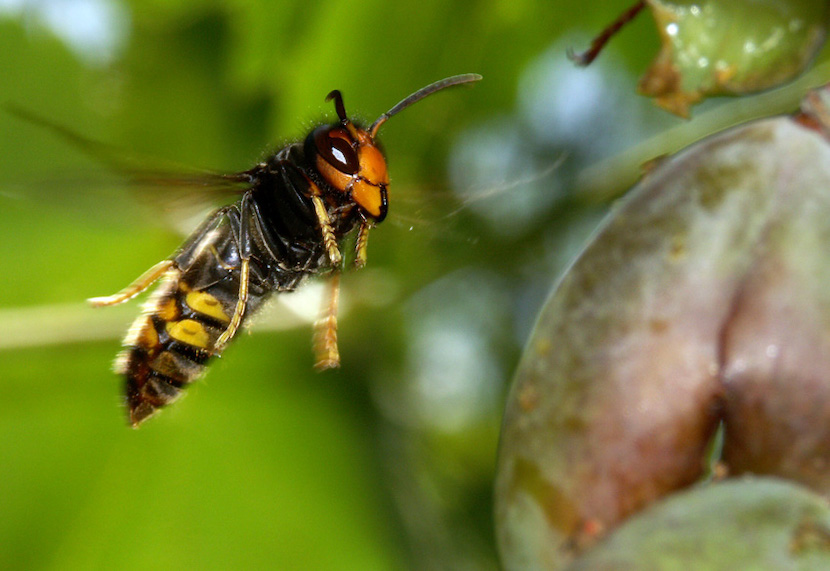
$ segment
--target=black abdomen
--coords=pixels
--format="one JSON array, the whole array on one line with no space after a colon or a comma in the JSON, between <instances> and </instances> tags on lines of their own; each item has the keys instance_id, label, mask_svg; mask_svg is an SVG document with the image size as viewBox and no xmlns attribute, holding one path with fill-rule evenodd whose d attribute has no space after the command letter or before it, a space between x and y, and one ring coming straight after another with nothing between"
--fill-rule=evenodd
<instances>
[{"instance_id":1,"label":"black abdomen","mask_svg":"<svg viewBox=\"0 0 830 571\"><path fill-rule=\"evenodd\" d=\"M229 271L223 279L201 290L193 288L188 279L188 274L172 268L149 302L144 314L135 321L125 340L127 347L116 362L116 371L126 377L126 396L132 424L137 425L157 409L171 403L180 396L181 389L201 376L211 357L220 354L222 348L216 348L216 342L229 323L237 301L239 284L238 271ZM266 298L268 292L260 288L250 288L247 316Z\"/></svg>"},{"instance_id":2,"label":"black abdomen","mask_svg":"<svg viewBox=\"0 0 830 571\"><path fill-rule=\"evenodd\" d=\"M174 259L174 264L146 304L144 313L135 321L124 341L125 349L116 361L115 371L125 376L127 401L131 422L135 427L158 409L176 400L184 387L201 376L212 356L220 354L223 348L216 345L218 339L231 322L239 297L240 277L238 247L239 217L232 207L214 224L198 231ZM273 290L257 259L251 261L247 301L243 321L252 315Z\"/></svg>"}]
</instances>

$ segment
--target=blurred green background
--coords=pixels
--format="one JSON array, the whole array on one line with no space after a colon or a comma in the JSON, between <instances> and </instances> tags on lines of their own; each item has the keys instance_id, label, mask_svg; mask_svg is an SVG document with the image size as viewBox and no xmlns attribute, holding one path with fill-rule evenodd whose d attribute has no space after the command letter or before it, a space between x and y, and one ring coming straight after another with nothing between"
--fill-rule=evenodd
<instances>
[{"instance_id":1,"label":"blurred green background","mask_svg":"<svg viewBox=\"0 0 830 571\"><path fill-rule=\"evenodd\" d=\"M335 116L323 97L333 88L342 90L348 112L370 121L417 88L444 76L475 71L485 77L475 88L452 90L424 101L386 123L381 132L392 176L389 218L370 236L368 269L344 275L340 326L341 370L319 374L312 371L311 324L318 302L314 286L272 304L250 335L244 333L187 396L136 431L126 428L119 381L109 366L140 303L104 310L87 309L84 298L116 292L157 261L170 255L183 238L158 210L114 185L94 160L48 131L0 112L0 324L0 569L274 568L281 569L496 569L491 516L491 488L503 397L524 342L550 286L618 195L637 177L640 163L735 122L793 108L806 88L829 79L823 53L815 70L790 89L737 101L711 101L696 109L692 124L668 115L634 93L635 84L659 45L650 15L642 14L589 69L577 69L564 57L567 47L583 48L629 1L390 1L0 0L0 102L15 104L147 161L148 168L169 162L219 171L243 171L267 152L306 134L315 121Z\"/></svg>"}]
</instances>

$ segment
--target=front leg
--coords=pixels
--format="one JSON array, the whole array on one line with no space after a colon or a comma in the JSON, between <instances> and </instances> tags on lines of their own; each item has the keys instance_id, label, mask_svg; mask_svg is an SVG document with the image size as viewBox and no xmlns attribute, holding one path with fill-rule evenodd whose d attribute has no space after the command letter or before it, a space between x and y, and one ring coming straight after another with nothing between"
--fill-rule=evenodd
<instances>
[{"instance_id":1,"label":"front leg","mask_svg":"<svg viewBox=\"0 0 830 571\"><path fill-rule=\"evenodd\" d=\"M367 220L363 219L361 222L358 232L355 244L355 257L354 264L355 268L359 269L365 266L367 259L367 252L368 234L372 224Z\"/></svg>"},{"instance_id":2,"label":"front leg","mask_svg":"<svg viewBox=\"0 0 830 571\"><path fill-rule=\"evenodd\" d=\"M325 248L332 267L336 269L341 265L342 257L334 233L329 216L322 199L319 194L312 194L311 198L314 205L316 217L320 226L323 242ZM316 186L312 186L312 190L316 191L318 190Z\"/></svg>"}]
</instances>

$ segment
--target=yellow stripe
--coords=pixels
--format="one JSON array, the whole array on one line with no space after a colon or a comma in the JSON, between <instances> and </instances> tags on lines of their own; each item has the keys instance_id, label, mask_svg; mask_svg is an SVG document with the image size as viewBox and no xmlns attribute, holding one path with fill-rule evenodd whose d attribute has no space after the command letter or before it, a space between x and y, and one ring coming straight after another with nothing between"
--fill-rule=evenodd
<instances>
[{"instance_id":1,"label":"yellow stripe","mask_svg":"<svg viewBox=\"0 0 830 571\"><path fill-rule=\"evenodd\" d=\"M186 294L185 302L192 310L221 321L225 323L229 323L230 319L223 310L222 306L218 300L213 296L203 291L192 291Z\"/></svg>"},{"instance_id":2,"label":"yellow stripe","mask_svg":"<svg viewBox=\"0 0 830 571\"><path fill-rule=\"evenodd\" d=\"M204 328L199 322L191 319L187 319L177 322L167 322L166 329L171 338L181 342L198 348L207 349L210 341L208 332Z\"/></svg>"}]
</instances>

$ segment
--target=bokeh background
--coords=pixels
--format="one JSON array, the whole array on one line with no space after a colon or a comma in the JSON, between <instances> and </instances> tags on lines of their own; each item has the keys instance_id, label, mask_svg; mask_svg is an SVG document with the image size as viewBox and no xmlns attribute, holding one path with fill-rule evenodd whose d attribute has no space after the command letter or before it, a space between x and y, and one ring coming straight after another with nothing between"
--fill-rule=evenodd
<instances>
[{"instance_id":1,"label":"bokeh background","mask_svg":"<svg viewBox=\"0 0 830 571\"><path fill-rule=\"evenodd\" d=\"M371 234L368 269L344 275L340 327L341 369L320 374L312 371L311 327L321 292L314 284L271 304L249 335L245 332L184 399L135 431L126 427L119 380L109 366L140 303L102 310L87 308L84 298L116 292L157 261L171 255L195 220L120 185L96 160L52 132L0 111L0 569L260 569L497 569L491 518L493 472L504 393L526 338L550 288L610 205L637 178L641 163L739 121L793 109L806 88L830 79L823 52L814 70L792 87L742 100L713 100L695 109L692 124L670 116L633 92L659 43L650 17L643 13L589 69L577 69L564 57L567 47L580 49L630 2L589 0L399 1L0 0L0 102L21 107L84 135L113 145L149 168L173 164L219 171L243 171L269 151L306 134L315 122L335 115L323 98L333 88L342 90L349 113L370 121L418 87L445 76L474 71L485 77L477 86L438 94L390 120L381 131L393 181L389 218Z\"/></svg>"}]
</instances>

